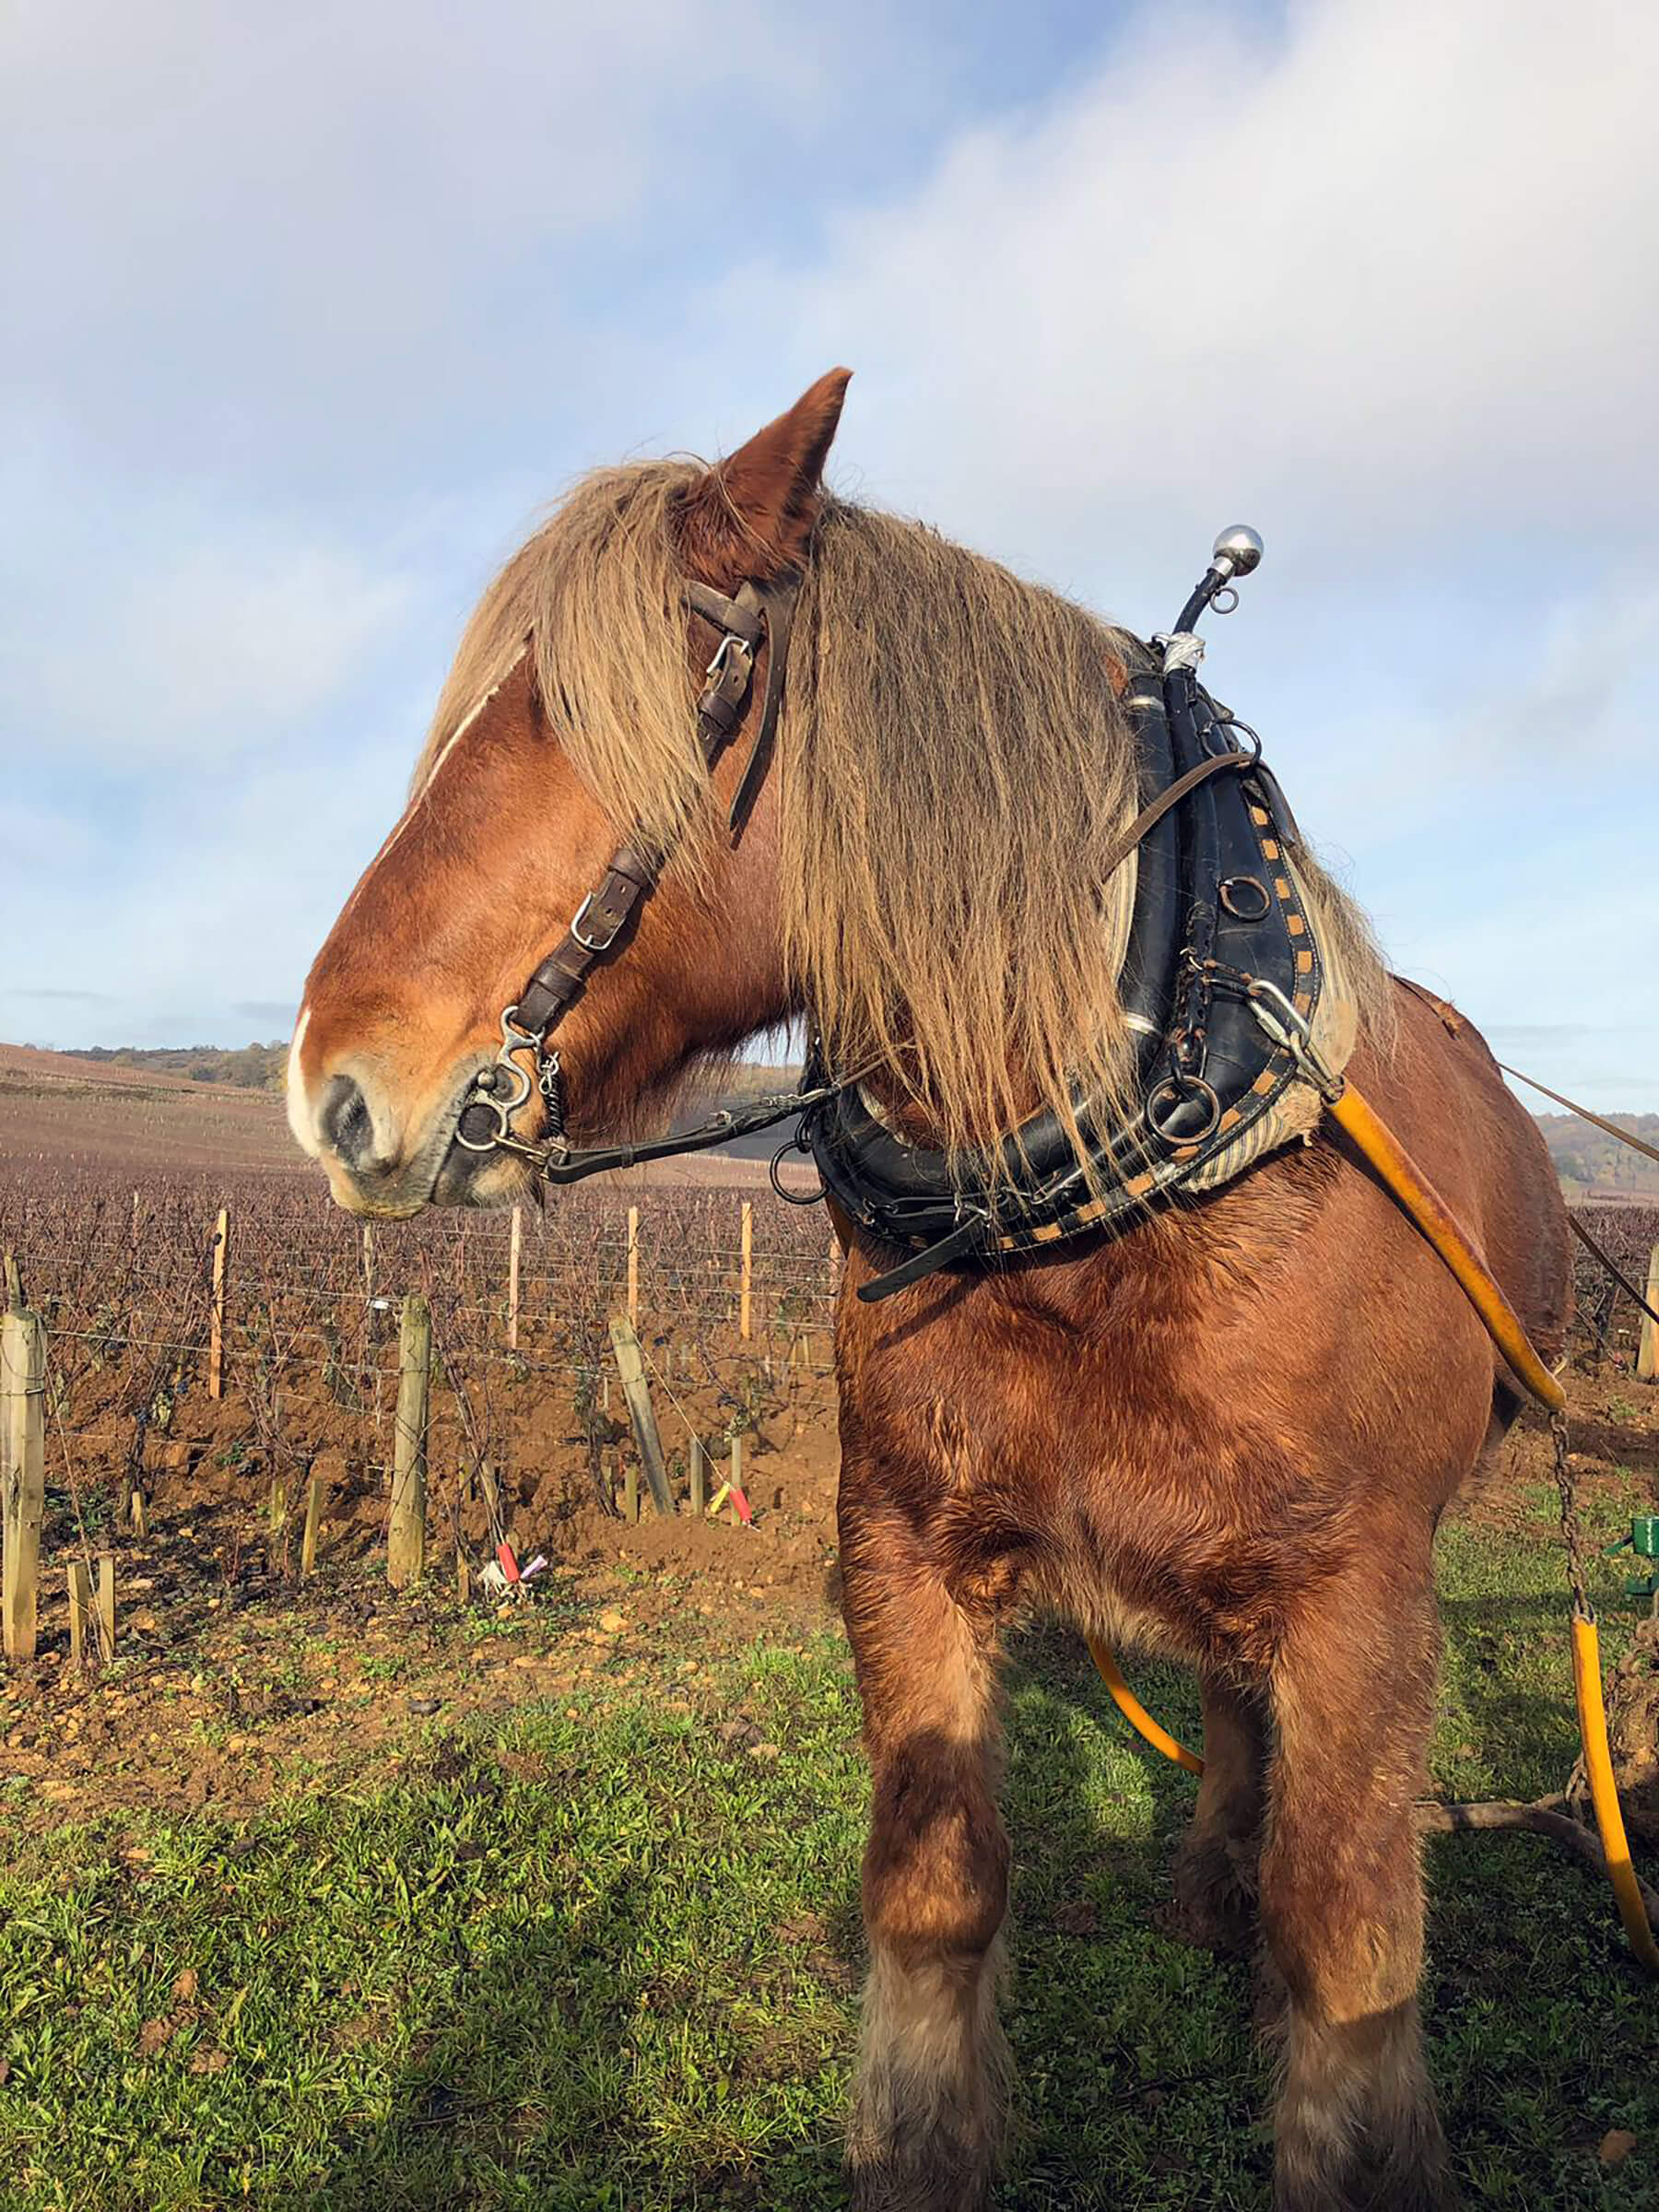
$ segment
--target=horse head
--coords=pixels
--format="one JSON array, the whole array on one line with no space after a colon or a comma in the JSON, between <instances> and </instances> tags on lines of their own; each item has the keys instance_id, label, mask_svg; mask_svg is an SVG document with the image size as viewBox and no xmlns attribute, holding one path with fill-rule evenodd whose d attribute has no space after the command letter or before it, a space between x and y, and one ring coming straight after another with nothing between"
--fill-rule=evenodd
<instances>
[{"instance_id":1,"label":"horse head","mask_svg":"<svg viewBox=\"0 0 1659 2212\"><path fill-rule=\"evenodd\" d=\"M806 559L848 375L836 370L717 467L658 462L587 477L487 591L464 636L401 817L359 879L312 967L290 1052L287 1100L295 1137L325 1168L335 1200L358 1214L406 1217L429 1204L509 1204L529 1179L521 1159L456 1141L461 1117L502 1046L502 1017L622 844L653 855L653 888L558 1028L572 1134L594 1136L672 1097L689 1070L792 1011L775 895L779 818L775 788L763 788L747 820L728 830L725 815L744 764L746 725L761 713L768 647L761 643L739 725L711 768L697 733L711 636L686 601L693 583L727 594L795 576ZM511 1123L519 1139L540 1135L547 1111L534 1090Z\"/></svg>"}]
</instances>

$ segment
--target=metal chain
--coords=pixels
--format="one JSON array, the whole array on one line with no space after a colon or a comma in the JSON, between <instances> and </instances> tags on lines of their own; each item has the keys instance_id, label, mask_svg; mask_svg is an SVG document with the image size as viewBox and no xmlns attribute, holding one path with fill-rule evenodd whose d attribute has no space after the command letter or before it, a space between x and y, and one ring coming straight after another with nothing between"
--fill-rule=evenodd
<instances>
[{"instance_id":1,"label":"metal chain","mask_svg":"<svg viewBox=\"0 0 1659 2212\"><path fill-rule=\"evenodd\" d=\"M1575 1482L1569 1462L1569 1424L1565 1410L1555 1412L1550 1422L1554 1461L1554 1475L1559 1496L1561 1530L1567 1557L1568 1575L1575 1614L1588 1620L1594 1618L1588 1595Z\"/></svg>"}]
</instances>

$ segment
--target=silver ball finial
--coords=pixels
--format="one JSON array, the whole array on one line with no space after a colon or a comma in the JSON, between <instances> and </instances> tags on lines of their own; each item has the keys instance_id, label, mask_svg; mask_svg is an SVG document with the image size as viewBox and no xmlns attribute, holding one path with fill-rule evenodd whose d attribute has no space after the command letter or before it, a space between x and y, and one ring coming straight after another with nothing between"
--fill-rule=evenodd
<instances>
[{"instance_id":1,"label":"silver ball finial","mask_svg":"<svg viewBox=\"0 0 1659 2212\"><path fill-rule=\"evenodd\" d=\"M1235 525L1225 530L1216 538L1212 550L1212 567L1218 569L1228 577L1248 575L1257 567L1263 556L1264 547L1262 537L1253 529L1244 525Z\"/></svg>"}]
</instances>

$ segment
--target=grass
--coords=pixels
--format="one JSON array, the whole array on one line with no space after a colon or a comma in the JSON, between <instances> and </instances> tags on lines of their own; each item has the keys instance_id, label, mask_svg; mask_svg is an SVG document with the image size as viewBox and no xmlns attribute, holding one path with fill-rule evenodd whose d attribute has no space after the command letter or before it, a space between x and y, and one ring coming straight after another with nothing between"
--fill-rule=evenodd
<instances>
[{"instance_id":1,"label":"grass","mask_svg":"<svg viewBox=\"0 0 1659 2212\"><path fill-rule=\"evenodd\" d=\"M828 1635L791 1653L758 1647L724 1663L721 1691L765 1731L759 1749L724 1741L708 1715L618 1684L420 1739L401 1774L297 1775L256 1823L116 1818L14 1841L0 1858L0 2201L8 2212L200 2212L223 2206L384 2212L699 2212L841 2205L838 2134L855 2028L858 1862L867 1795L844 1649ZM1008 2209L1265 2206L1267 2069L1251 2040L1247 1975L1170 1943L1149 1922L1193 1785L1123 1734L1070 1639L1045 1628L1023 1637L1011 1681L1009 1814L1018 1857L1010 2020L1025 2112ZM1490 2207L1634 2207L1653 2202L1659 2160L1654 1993L1626 1959L1607 1899L1590 1878L1530 1838L1437 1842L1426 2004L1434 2070L1470 2202ZM1559 1784L1574 1756L1557 1556L1547 1543L1457 1526L1441 1545L1448 1656L1435 1768L1455 1794L1533 1794ZM1183 1735L1197 1726L1193 1686L1171 1669L1138 1672L1147 1701ZM1640 2138L1627 2163L1604 2176L1594 2146L1615 2124Z\"/></svg>"}]
</instances>

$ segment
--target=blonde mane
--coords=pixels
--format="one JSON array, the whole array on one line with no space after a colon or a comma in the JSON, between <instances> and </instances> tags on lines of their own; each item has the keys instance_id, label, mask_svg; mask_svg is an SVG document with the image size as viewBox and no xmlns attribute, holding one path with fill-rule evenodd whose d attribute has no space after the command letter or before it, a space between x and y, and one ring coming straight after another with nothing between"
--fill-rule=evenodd
<instances>
[{"instance_id":1,"label":"blonde mane","mask_svg":"<svg viewBox=\"0 0 1659 2212\"><path fill-rule=\"evenodd\" d=\"M1116 984L1129 871L1105 883L1104 856L1140 801L1133 735L1118 701L1125 641L1092 614L912 523L828 499L815 533L794 629L778 747L782 923L790 971L837 1066L881 1065L951 1149L983 1146L1042 1107L1069 1119L1072 1085L1119 1097L1134 1058ZM698 464L656 462L589 475L500 573L468 624L415 773L418 790L466 717L528 649L549 728L621 836L646 838L694 872L717 830L697 724L675 529L677 512L703 472ZM1386 1028L1389 989L1360 915L1303 851L1295 860L1317 924L1335 940L1372 1030Z\"/></svg>"}]
</instances>

